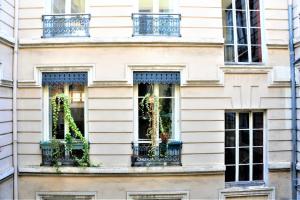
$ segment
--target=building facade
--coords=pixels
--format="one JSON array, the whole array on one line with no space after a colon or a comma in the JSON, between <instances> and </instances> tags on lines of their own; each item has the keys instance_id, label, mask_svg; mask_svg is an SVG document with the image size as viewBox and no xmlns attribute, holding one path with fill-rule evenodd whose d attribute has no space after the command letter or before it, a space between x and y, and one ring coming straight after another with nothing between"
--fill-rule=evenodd
<instances>
[{"instance_id":1,"label":"building facade","mask_svg":"<svg viewBox=\"0 0 300 200\"><path fill-rule=\"evenodd\" d=\"M13 126L12 119L12 99L13 93L12 86L13 88L12 81L13 58L14 42L15 44L14 35L14 0L8 0L6 1L1 1L0 4L0 199L9 199L13 198L13 176L14 172L13 163L13 156L12 133Z\"/></svg>"},{"instance_id":2,"label":"building facade","mask_svg":"<svg viewBox=\"0 0 300 200\"><path fill-rule=\"evenodd\" d=\"M291 169L292 155L290 70L288 19L288 2L281 0L115 0L47 0L43 1L23 0L19 2L18 36L17 115L18 199L25 199L127 199L291 199ZM5 85L3 92L3 114L0 118L8 131L0 132L0 142L7 141L4 145L7 151L0 151L0 162L8 163L6 169L12 169L11 131L12 88ZM12 80L13 40L2 45L9 56L0 57L1 67L5 67L4 79ZM88 154L90 161L84 168L75 165L84 165L85 148L81 141L69 148L67 144L70 135L79 141L78 130L89 145ZM74 121L66 117L67 112L52 112L62 99L67 97L70 101L70 112ZM59 155L52 138L56 141L66 141L65 145L58 147ZM0 186L0 200L5 183L12 184L12 179L7 179ZM9 20L2 20L3 27Z\"/></svg>"}]
</instances>

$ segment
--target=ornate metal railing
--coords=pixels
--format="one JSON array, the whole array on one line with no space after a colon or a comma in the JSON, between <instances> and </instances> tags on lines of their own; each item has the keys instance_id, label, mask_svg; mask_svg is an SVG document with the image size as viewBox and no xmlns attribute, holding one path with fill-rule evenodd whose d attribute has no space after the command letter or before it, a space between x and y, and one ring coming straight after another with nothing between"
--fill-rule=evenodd
<instances>
[{"instance_id":1,"label":"ornate metal railing","mask_svg":"<svg viewBox=\"0 0 300 200\"><path fill-rule=\"evenodd\" d=\"M80 142L72 144L72 148L71 152L67 151L66 152L66 147L63 141L55 145L59 146L57 147L59 148L54 151L54 149L53 145L51 141L41 142L40 146L42 153L42 161L41 165L46 166L52 166L55 162L59 162L60 165L74 166L75 164L75 155L80 158L81 155L82 157L83 144ZM59 159L54 159L54 155L57 158Z\"/></svg>"},{"instance_id":2,"label":"ornate metal railing","mask_svg":"<svg viewBox=\"0 0 300 200\"><path fill-rule=\"evenodd\" d=\"M133 15L132 13L133 27L133 36L168 36L179 37L181 36L180 31L180 27L181 15L179 14L152 14L134 13Z\"/></svg>"},{"instance_id":3,"label":"ornate metal railing","mask_svg":"<svg viewBox=\"0 0 300 200\"><path fill-rule=\"evenodd\" d=\"M57 37L89 37L90 35L89 30L90 14L66 14L64 15L44 15L42 16L43 26L43 36L44 38Z\"/></svg>"},{"instance_id":4,"label":"ornate metal railing","mask_svg":"<svg viewBox=\"0 0 300 200\"><path fill-rule=\"evenodd\" d=\"M181 161L181 157L182 143L180 142L170 142L167 144L160 143L158 147L151 148L150 144L145 144L139 143L141 144L136 144L132 143L132 145L133 153L131 158L132 164L132 166L138 167L139 166L178 166L182 165Z\"/></svg>"}]
</instances>

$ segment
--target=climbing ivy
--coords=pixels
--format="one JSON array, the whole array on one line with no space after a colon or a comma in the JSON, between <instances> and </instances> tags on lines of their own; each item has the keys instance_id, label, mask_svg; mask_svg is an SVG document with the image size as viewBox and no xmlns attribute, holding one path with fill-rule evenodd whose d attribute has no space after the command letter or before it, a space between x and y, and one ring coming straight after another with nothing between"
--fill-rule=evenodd
<instances>
[{"instance_id":1,"label":"climbing ivy","mask_svg":"<svg viewBox=\"0 0 300 200\"><path fill-rule=\"evenodd\" d=\"M57 133L57 129L59 117L59 112L63 110L64 114L64 119L66 123L65 126L68 127L64 130L66 130L65 139L65 150L70 153L71 153L74 142L73 138L70 132L70 130L74 132L75 138L77 138L82 142L83 146L83 154L81 158L79 158L74 155L76 163L80 166L85 167L89 167L90 165L89 154L89 145L87 141L82 134L78 128L72 116L70 108L70 100L68 96L64 94L57 94L51 98L51 102L53 117L53 142L53 151L52 156L54 161L54 165L58 167L58 160L59 156L63 156L58 153L62 151L60 146L56 144L58 142L55 142Z\"/></svg>"}]
</instances>

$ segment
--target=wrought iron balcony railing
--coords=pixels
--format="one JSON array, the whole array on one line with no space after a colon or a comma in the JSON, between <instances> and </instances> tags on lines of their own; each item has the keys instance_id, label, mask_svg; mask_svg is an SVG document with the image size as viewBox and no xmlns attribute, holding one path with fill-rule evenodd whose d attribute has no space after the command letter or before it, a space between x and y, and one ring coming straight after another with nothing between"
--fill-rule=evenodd
<instances>
[{"instance_id":1,"label":"wrought iron balcony railing","mask_svg":"<svg viewBox=\"0 0 300 200\"><path fill-rule=\"evenodd\" d=\"M152 14L138 13L134 13L133 15L132 13L133 27L133 36L168 36L179 37L181 36L180 31L180 27L181 15L179 14Z\"/></svg>"},{"instance_id":2,"label":"wrought iron balcony railing","mask_svg":"<svg viewBox=\"0 0 300 200\"><path fill-rule=\"evenodd\" d=\"M42 16L43 26L43 38L60 37L88 37L90 36L89 29L90 18L91 18L90 14L66 14L62 15L44 15Z\"/></svg>"},{"instance_id":3,"label":"wrought iron balcony railing","mask_svg":"<svg viewBox=\"0 0 300 200\"><path fill-rule=\"evenodd\" d=\"M72 144L71 151L72 152L66 151L66 147L64 142L62 141L58 143L55 146L57 147L54 147L50 140L45 142L41 142L40 146L42 153L42 161L41 165L46 166L50 166L54 165L54 162L59 162L60 165L73 166L75 165L75 156L80 158L81 157L82 157L83 144L80 142ZM55 150L53 149L56 148Z\"/></svg>"},{"instance_id":4,"label":"wrought iron balcony railing","mask_svg":"<svg viewBox=\"0 0 300 200\"><path fill-rule=\"evenodd\" d=\"M145 144L141 143L140 144L136 144L132 143L132 146L133 152L131 160L132 162L132 166L138 167L147 166L180 166L182 165L181 161L181 157L182 143L180 142L169 142L168 144L160 143L159 146L152 148L149 143Z\"/></svg>"}]
</instances>

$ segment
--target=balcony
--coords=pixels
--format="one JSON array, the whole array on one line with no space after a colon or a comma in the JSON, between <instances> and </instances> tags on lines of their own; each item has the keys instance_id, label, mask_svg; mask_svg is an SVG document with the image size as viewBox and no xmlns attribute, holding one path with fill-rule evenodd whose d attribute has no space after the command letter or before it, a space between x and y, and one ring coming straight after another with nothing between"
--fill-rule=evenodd
<instances>
[{"instance_id":1,"label":"balcony","mask_svg":"<svg viewBox=\"0 0 300 200\"><path fill-rule=\"evenodd\" d=\"M133 36L164 36L177 37L181 37L180 31L180 27L181 15L179 14L152 14L134 13L133 15L132 13L133 27Z\"/></svg>"},{"instance_id":2,"label":"balcony","mask_svg":"<svg viewBox=\"0 0 300 200\"><path fill-rule=\"evenodd\" d=\"M167 144L160 143L158 147L151 148L150 144L145 144L139 143L141 144L136 144L132 143L133 155L132 153L131 161L132 161L131 165L135 167L156 166L182 166L181 159L182 142L170 142Z\"/></svg>"},{"instance_id":3,"label":"balcony","mask_svg":"<svg viewBox=\"0 0 300 200\"><path fill-rule=\"evenodd\" d=\"M90 14L66 14L62 15L44 15L42 16L43 26L43 38L62 37L88 37L90 36L89 29L90 18L91 18Z\"/></svg>"},{"instance_id":4,"label":"balcony","mask_svg":"<svg viewBox=\"0 0 300 200\"><path fill-rule=\"evenodd\" d=\"M71 151L67 151L65 142L61 141L55 144L50 141L45 141L47 142L41 142L40 146L42 153L42 161L41 165L44 166L53 166L57 161L59 166L60 165L69 166L74 166L76 165L75 156L78 158L82 157L83 144L79 141L71 145Z\"/></svg>"}]
</instances>

